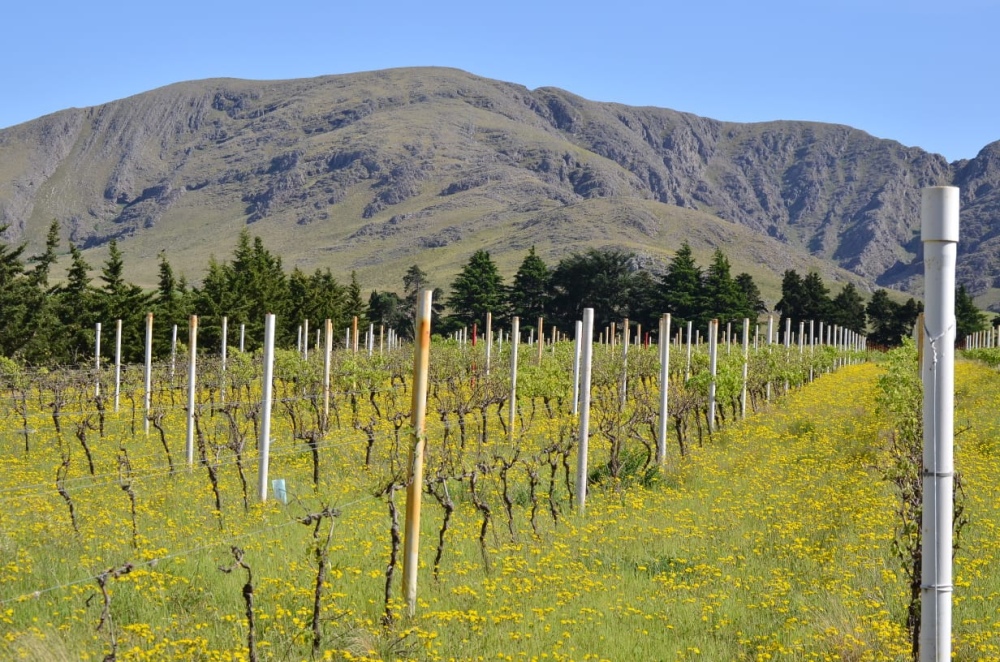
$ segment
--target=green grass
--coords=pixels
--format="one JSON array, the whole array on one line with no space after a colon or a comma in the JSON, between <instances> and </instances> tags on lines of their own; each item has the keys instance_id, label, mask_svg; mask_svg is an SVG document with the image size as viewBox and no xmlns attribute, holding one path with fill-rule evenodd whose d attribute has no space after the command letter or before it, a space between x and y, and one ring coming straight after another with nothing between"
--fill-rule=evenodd
<instances>
[{"instance_id":1,"label":"green grass","mask_svg":"<svg viewBox=\"0 0 1000 662\"><path fill-rule=\"evenodd\" d=\"M53 489L60 443L44 411L32 418L32 452L25 456L13 411L6 411L2 467L9 480L0 523L0 613L7 635L0 643L1 656L18 659L98 659L109 650L108 631L95 632L103 601L93 576L132 561L136 569L109 584L120 659L233 659L246 651L244 573L219 571L233 563L230 545L240 546L252 571L261 659L305 659L311 638L308 626L316 573L312 529L294 520L324 503L342 506L330 550L330 572L323 599L323 649L336 659L653 659L905 659L904 580L891 552L894 497L873 468L881 459L880 425L871 405L878 368L869 365L844 368L784 397L744 423L731 425L682 458L671 445L667 467L653 480L604 481L591 489L585 517L576 514L559 472L556 485L557 523L548 513L548 465L539 465L537 536L530 525L527 474L521 464L512 469L515 533L510 535L495 471L480 477L479 492L494 514L483 554L478 542L481 517L470 498L468 479L448 481L456 507L436 582L430 572L442 510L424 494L417 614L409 620L395 602L396 624L385 630L380 623L389 540L387 503L371 494L387 477L392 425L380 422L374 468L363 469L364 434L351 428L349 400L334 398L342 426L331 432L321 454L323 480L317 493L311 488L309 456L301 441L291 440L284 410L276 406L270 475L287 479L293 502L254 505L244 514L232 454L220 450L221 513L215 513L206 470L183 463L184 413L176 406L165 419L177 472L169 475L157 434L131 436L129 413L109 417L105 439L89 434L99 476L90 478L74 430L82 418L67 405L61 445L73 455L67 488L76 505L81 533L71 531L67 507ZM972 426L958 439L957 463L963 471L972 519L956 561L955 627L957 659L995 659L997 588L995 532L1000 521L993 447L996 373L963 363L959 373L959 418ZM552 441L569 422L563 412L549 419L541 406L521 444L526 457ZM132 549L128 501L118 479L119 444L129 449L138 504L139 547ZM224 418L205 414L201 423L210 447L228 438ZM591 470L606 462L608 445L598 434L591 441ZM434 458L443 444L441 422L430 416L429 440ZM390 412L408 409L408 396L380 401ZM246 469L253 484L256 462L251 438ZM508 456L511 448L494 440L487 453ZM360 421L367 420L368 404L361 398Z\"/></svg>"}]
</instances>

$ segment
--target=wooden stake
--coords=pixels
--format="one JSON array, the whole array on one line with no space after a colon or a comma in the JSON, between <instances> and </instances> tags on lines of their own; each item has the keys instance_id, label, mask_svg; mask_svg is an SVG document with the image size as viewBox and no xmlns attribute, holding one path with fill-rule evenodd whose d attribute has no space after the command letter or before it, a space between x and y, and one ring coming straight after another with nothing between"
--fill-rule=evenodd
<instances>
[{"instance_id":1,"label":"wooden stake","mask_svg":"<svg viewBox=\"0 0 1000 662\"><path fill-rule=\"evenodd\" d=\"M420 512L423 483L423 458L425 450L425 419L428 384L432 290L422 290L418 296L411 410L412 433L408 459L406 513L404 534L403 589L409 615L414 616L416 607Z\"/></svg>"}]
</instances>

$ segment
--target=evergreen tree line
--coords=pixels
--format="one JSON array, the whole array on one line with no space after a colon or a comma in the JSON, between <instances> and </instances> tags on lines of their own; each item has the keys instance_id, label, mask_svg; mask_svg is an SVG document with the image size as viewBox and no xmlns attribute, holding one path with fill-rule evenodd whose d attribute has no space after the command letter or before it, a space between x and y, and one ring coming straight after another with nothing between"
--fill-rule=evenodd
<instances>
[{"instance_id":1,"label":"evergreen tree line","mask_svg":"<svg viewBox=\"0 0 1000 662\"><path fill-rule=\"evenodd\" d=\"M294 347L301 321L333 319L336 329L344 328L354 316L364 317L365 306L355 273L346 286L338 282L327 268L308 275L297 268L286 274L280 258L270 254L259 237L252 240L246 230L241 234L230 262L210 261L201 287L190 287L184 277L177 277L163 252L159 256L158 288L150 293L124 279L124 260L116 241L111 241L108 258L102 266L97 282L90 276L91 268L76 245L69 243L70 262L64 283L50 283L51 270L58 257L59 224L52 222L43 254L24 258L24 245L14 248L0 243L0 354L36 365L76 365L92 361L96 323L102 323L102 355L114 355L114 320L122 319L122 355L125 362L141 362L144 354L146 313L154 313L153 351L156 359L169 355L174 325L178 326L178 341L187 342L190 315L199 315L198 346L220 348L223 316L228 318L228 345L239 344L239 325L245 325L245 349L253 350L262 344L265 313L277 315L276 344Z\"/></svg>"},{"instance_id":2,"label":"evergreen tree line","mask_svg":"<svg viewBox=\"0 0 1000 662\"><path fill-rule=\"evenodd\" d=\"M739 328L744 318L755 320L769 312L752 277L744 272L733 277L728 257L718 248L706 269L695 262L690 246L684 242L659 278L637 267L634 254L612 249L594 249L568 256L551 269L532 248L519 267L510 286L506 286L488 251L476 251L451 285L451 293L446 302L452 313L444 322L444 328L476 325L483 329L487 311L500 323L508 323L512 316L521 317L521 329L533 328L538 317L567 331L588 307L594 308L596 329L627 318L653 332L662 313L670 311L674 329L682 329L689 321L695 329L706 330L711 319ZM867 305L855 286L849 283L833 298L818 272L811 272L804 277L790 269L783 276L782 297L774 308L780 315L780 329L785 329L785 321L815 322L814 332L818 334L818 323L843 327L868 336L871 344L889 347L901 344L903 337L911 333L924 304L911 299L902 304L892 301L885 289L874 292ZM959 341L968 334L985 328L985 321L962 286L955 294ZM369 316L382 321L371 306ZM409 273L420 271L415 265Z\"/></svg>"},{"instance_id":3,"label":"evergreen tree line","mask_svg":"<svg viewBox=\"0 0 1000 662\"><path fill-rule=\"evenodd\" d=\"M170 352L173 325L178 326L180 342L187 342L189 316L199 315L199 347L220 347L223 315L228 318L230 346L238 345L239 325L245 325L246 350L261 346L265 313L277 315L277 344L294 347L302 320L311 320L310 342L327 318L339 335L357 315L363 326L369 323L411 338L418 292L430 286L427 274L415 264L403 276L403 293L373 290L365 303L355 272L344 285L326 269L307 274L296 267L286 274L280 258L268 252L261 239L242 231L230 261L210 260L200 288L175 275L165 255L160 253L158 287L151 293L125 281L123 257L114 240L96 283L90 276L91 268L76 245L69 243L70 263L64 283L52 284L50 275L59 251L59 224L52 222L43 253L24 258L25 247L0 244L0 353L33 364L82 364L92 359L95 323L104 323L102 354L113 354L114 320L123 320L122 352L125 362L142 361L146 312L154 313L154 355L161 359ZM703 331L711 318L736 325L769 312L752 277L744 272L733 277L727 256L717 249L706 269L695 263L690 246L684 242L660 277L638 267L634 254L614 249L593 249L569 255L550 268L531 248L508 286L486 250L475 251L452 283L449 295L435 288L432 327L439 334L475 324L485 330L486 313L492 313L496 329L518 315L524 329L533 328L538 317L567 332L589 307L595 310L595 328L601 329L626 317L652 331L663 312L671 312L675 330L689 322ZM923 305L911 299L903 305L891 301L884 290L876 291L867 305L851 283L833 298L817 273L801 276L791 269L784 274L781 299L775 307L783 319L836 324L868 335L873 344L892 346L910 332ZM959 338L985 327L985 322L962 287L956 295Z\"/></svg>"}]
</instances>

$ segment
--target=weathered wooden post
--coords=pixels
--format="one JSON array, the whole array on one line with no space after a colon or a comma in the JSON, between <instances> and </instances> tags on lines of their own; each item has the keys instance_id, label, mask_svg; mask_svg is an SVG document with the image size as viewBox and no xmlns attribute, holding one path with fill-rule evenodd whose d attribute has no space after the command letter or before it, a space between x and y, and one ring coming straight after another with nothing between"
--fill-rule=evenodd
<instances>
[{"instance_id":1,"label":"weathered wooden post","mask_svg":"<svg viewBox=\"0 0 1000 662\"><path fill-rule=\"evenodd\" d=\"M432 290L423 290L418 294L411 408L412 431L409 447L404 537L403 578L403 589L409 616L414 616L416 607L421 494L423 489L423 458L425 450L426 403L428 387Z\"/></svg>"}]
</instances>

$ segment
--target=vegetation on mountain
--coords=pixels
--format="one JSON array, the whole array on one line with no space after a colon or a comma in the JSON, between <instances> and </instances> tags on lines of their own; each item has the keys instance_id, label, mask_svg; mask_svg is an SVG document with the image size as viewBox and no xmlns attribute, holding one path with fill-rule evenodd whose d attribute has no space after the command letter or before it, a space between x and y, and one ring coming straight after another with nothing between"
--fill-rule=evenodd
<instances>
[{"instance_id":1,"label":"vegetation on mountain","mask_svg":"<svg viewBox=\"0 0 1000 662\"><path fill-rule=\"evenodd\" d=\"M963 237L958 278L981 304L993 303L1000 291L992 225L1000 189L1000 142L986 147L975 159L948 164L943 158L847 127L804 122L726 123L668 110L592 102L553 87L532 90L447 69L421 68L274 82L211 80L182 83L93 108L68 110L0 131L0 223L10 226L5 236L40 253L52 218L58 219L60 239L78 246L92 263L102 262L113 238L128 260L132 280L150 288L156 281L156 255L165 250L178 272L197 276L210 255L225 252L248 224L290 266L350 274L381 290L393 287L408 266L418 261L436 281L451 282L470 246L488 251L502 275L513 274L530 245L553 265L572 252L611 249L632 253L657 276L685 240L706 264L716 248L724 249L735 271L748 271L771 302L786 269L855 284L863 292L878 286L920 292L919 187L951 183L963 189Z\"/></svg>"}]
</instances>

